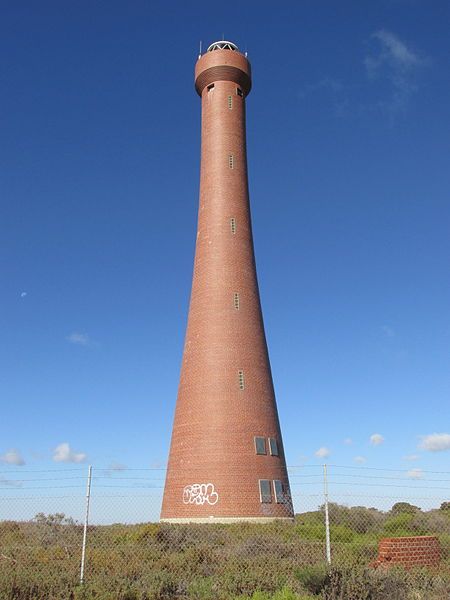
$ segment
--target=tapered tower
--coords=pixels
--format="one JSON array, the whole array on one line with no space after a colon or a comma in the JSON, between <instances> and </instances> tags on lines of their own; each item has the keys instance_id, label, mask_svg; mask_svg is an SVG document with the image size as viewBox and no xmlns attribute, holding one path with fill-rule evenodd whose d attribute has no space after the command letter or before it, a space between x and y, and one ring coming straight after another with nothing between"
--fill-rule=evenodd
<instances>
[{"instance_id":1,"label":"tapered tower","mask_svg":"<svg viewBox=\"0 0 450 600\"><path fill-rule=\"evenodd\" d=\"M195 65L195 86L202 104L200 199L194 270L189 314L161 517L164 522L224 522L292 518L293 510L263 323L255 264L248 191L245 121L245 102L251 88L251 71L249 62L233 43L223 41L212 44Z\"/></svg>"}]
</instances>

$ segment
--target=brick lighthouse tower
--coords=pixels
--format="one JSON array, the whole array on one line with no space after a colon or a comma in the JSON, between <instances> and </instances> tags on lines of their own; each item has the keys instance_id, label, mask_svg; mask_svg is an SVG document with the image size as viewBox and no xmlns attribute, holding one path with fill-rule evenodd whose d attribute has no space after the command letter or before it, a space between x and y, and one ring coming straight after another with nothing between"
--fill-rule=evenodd
<instances>
[{"instance_id":1,"label":"brick lighthouse tower","mask_svg":"<svg viewBox=\"0 0 450 600\"><path fill-rule=\"evenodd\" d=\"M200 196L194 271L186 337L161 516L163 522L206 522L265 521L272 519L292 519L293 510L261 310L255 263L250 214L247 171L245 120L245 100L251 89L251 71L249 62L233 43L223 41L212 44L195 65L195 86L202 103Z\"/></svg>"}]
</instances>

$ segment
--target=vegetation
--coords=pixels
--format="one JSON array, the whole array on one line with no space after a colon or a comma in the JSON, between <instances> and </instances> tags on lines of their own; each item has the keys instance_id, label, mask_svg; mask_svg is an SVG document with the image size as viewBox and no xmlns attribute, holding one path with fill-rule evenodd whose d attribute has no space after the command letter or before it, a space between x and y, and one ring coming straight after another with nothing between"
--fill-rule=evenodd
<instances>
[{"instance_id":1,"label":"vegetation","mask_svg":"<svg viewBox=\"0 0 450 600\"><path fill-rule=\"evenodd\" d=\"M89 526L84 586L79 584L82 526L62 514L38 515L30 522L0 521L0 600L273 600L448 600L450 596L450 510L444 505L438 510L424 512L408 503L397 503L388 513L362 507L350 508L333 504L329 506L333 563L330 569L325 564L324 525L323 510L297 515L294 525L286 523L213 525L173 525L153 523L131 525ZM374 569L371 565L377 554L378 539L386 535L415 535L434 534L439 536L443 551L442 563L438 571L406 571L399 569Z\"/></svg>"}]
</instances>

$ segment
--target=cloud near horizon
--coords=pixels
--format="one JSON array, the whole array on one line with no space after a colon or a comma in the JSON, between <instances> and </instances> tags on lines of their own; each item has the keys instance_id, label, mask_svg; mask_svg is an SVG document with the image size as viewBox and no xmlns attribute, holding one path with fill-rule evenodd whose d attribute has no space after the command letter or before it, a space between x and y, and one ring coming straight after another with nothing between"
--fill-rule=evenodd
<instances>
[{"instance_id":1,"label":"cloud near horizon","mask_svg":"<svg viewBox=\"0 0 450 600\"><path fill-rule=\"evenodd\" d=\"M433 434L421 436L421 441L419 445L419 448L432 452L437 452L441 451L450 450L450 433L433 433Z\"/></svg>"},{"instance_id":2,"label":"cloud near horizon","mask_svg":"<svg viewBox=\"0 0 450 600\"><path fill-rule=\"evenodd\" d=\"M321 447L315 452L315 456L319 457L320 458L324 458L328 457L331 453L329 449L326 447Z\"/></svg>"},{"instance_id":3,"label":"cloud near horizon","mask_svg":"<svg viewBox=\"0 0 450 600\"><path fill-rule=\"evenodd\" d=\"M424 475L424 473L422 469L418 468L414 468L414 469L409 470L406 475L409 479L417 479L415 480L423 479Z\"/></svg>"},{"instance_id":4,"label":"cloud near horizon","mask_svg":"<svg viewBox=\"0 0 450 600\"><path fill-rule=\"evenodd\" d=\"M60 444L55 448L53 456L53 460L56 462L73 463L81 463L86 460L87 456L86 454L81 452L77 453L73 451L70 447L69 443L65 442Z\"/></svg>"},{"instance_id":5,"label":"cloud near horizon","mask_svg":"<svg viewBox=\"0 0 450 600\"><path fill-rule=\"evenodd\" d=\"M377 446L381 445L385 441L384 437L380 434L379 433L375 433L370 436L370 443L375 446Z\"/></svg>"},{"instance_id":6,"label":"cloud near horizon","mask_svg":"<svg viewBox=\"0 0 450 600\"><path fill-rule=\"evenodd\" d=\"M15 449L11 449L6 452L0 456L0 462L6 464L18 466L22 466L25 465L25 461L19 451Z\"/></svg>"}]
</instances>

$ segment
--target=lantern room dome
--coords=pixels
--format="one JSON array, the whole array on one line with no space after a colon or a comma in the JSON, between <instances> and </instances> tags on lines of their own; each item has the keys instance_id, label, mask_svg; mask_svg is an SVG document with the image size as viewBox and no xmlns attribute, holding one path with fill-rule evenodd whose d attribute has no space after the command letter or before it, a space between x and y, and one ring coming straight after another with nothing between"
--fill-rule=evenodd
<instances>
[{"instance_id":1,"label":"lantern room dome","mask_svg":"<svg viewBox=\"0 0 450 600\"><path fill-rule=\"evenodd\" d=\"M211 52L217 50L226 50L239 51L238 46L233 43L229 41L223 40L221 41L217 41L213 43L207 48L207 52Z\"/></svg>"}]
</instances>

